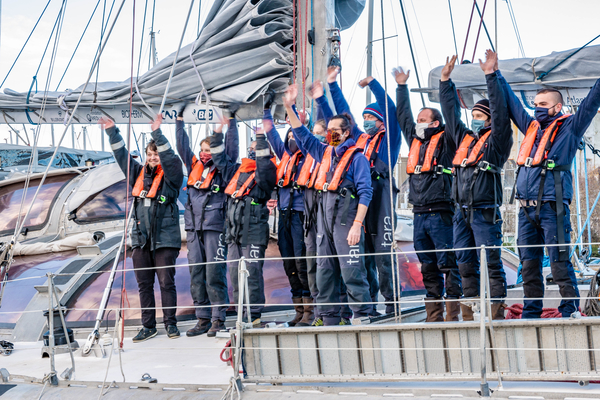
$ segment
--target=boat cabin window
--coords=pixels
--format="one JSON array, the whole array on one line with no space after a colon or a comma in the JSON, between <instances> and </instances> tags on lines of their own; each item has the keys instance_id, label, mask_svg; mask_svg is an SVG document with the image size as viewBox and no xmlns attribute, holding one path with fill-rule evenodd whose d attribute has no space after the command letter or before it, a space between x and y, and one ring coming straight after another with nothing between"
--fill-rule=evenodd
<instances>
[{"instance_id":1,"label":"boat cabin window","mask_svg":"<svg viewBox=\"0 0 600 400\"><path fill-rule=\"evenodd\" d=\"M0 234L9 233L15 229L18 217L20 212L22 218L24 217L39 185L41 178L30 180L30 182L22 208L21 205L24 189L24 182L13 183L0 188L0 217ZM56 198L60 191L76 174L64 174L62 175L47 177L38 195L30 213L23 227L32 230L40 229L46 223Z\"/></svg>"},{"instance_id":2,"label":"boat cabin window","mask_svg":"<svg viewBox=\"0 0 600 400\"><path fill-rule=\"evenodd\" d=\"M106 220L121 219L125 218L126 206L125 207L127 193L125 180L113 184L100 192L89 197L76 211L76 215L75 222L81 224L94 223ZM132 199L130 194L129 200L131 203Z\"/></svg>"}]
</instances>

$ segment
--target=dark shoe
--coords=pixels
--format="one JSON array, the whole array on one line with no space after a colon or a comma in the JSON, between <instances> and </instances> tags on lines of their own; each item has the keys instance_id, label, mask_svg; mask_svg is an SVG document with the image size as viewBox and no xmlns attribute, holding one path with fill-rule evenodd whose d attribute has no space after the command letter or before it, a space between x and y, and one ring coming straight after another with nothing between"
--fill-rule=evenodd
<instances>
[{"instance_id":1,"label":"dark shoe","mask_svg":"<svg viewBox=\"0 0 600 400\"><path fill-rule=\"evenodd\" d=\"M316 327L324 326L324 323L322 318L316 318L311 325L311 326Z\"/></svg>"},{"instance_id":2,"label":"dark shoe","mask_svg":"<svg viewBox=\"0 0 600 400\"><path fill-rule=\"evenodd\" d=\"M507 306L505 303L501 302L492 302L491 306L492 318L494 320L504 320L505 318L504 311Z\"/></svg>"},{"instance_id":3,"label":"dark shoe","mask_svg":"<svg viewBox=\"0 0 600 400\"><path fill-rule=\"evenodd\" d=\"M227 104L224 108L225 112L225 116L229 118L235 118L235 115L241 106L241 104L236 102L235 102Z\"/></svg>"},{"instance_id":4,"label":"dark shoe","mask_svg":"<svg viewBox=\"0 0 600 400\"><path fill-rule=\"evenodd\" d=\"M443 322L444 320L443 316L444 312L444 303L441 301L431 301L435 298L426 298L425 306L427 315L426 322Z\"/></svg>"},{"instance_id":5,"label":"dark shoe","mask_svg":"<svg viewBox=\"0 0 600 400\"><path fill-rule=\"evenodd\" d=\"M473 311L470 305L467 305L461 302L460 307L462 314L462 320L465 321L474 321Z\"/></svg>"},{"instance_id":6,"label":"dark shoe","mask_svg":"<svg viewBox=\"0 0 600 400\"><path fill-rule=\"evenodd\" d=\"M390 305L386 305L385 313L388 314L394 314L395 312L395 308L393 304L388 304Z\"/></svg>"},{"instance_id":7,"label":"dark shoe","mask_svg":"<svg viewBox=\"0 0 600 400\"><path fill-rule=\"evenodd\" d=\"M194 327L190 329L186 332L186 336L191 337L197 336L205 333L208 332L211 327L211 323L210 319L199 319L197 323Z\"/></svg>"},{"instance_id":8,"label":"dark shoe","mask_svg":"<svg viewBox=\"0 0 600 400\"><path fill-rule=\"evenodd\" d=\"M166 327L167 334L170 339L174 339L180 337L180 332L176 326L174 325L170 325Z\"/></svg>"},{"instance_id":9,"label":"dark shoe","mask_svg":"<svg viewBox=\"0 0 600 400\"><path fill-rule=\"evenodd\" d=\"M157 329L155 328L149 328L143 327L133 339L133 342L136 343L142 342L154 337L157 335Z\"/></svg>"},{"instance_id":10,"label":"dark shoe","mask_svg":"<svg viewBox=\"0 0 600 400\"><path fill-rule=\"evenodd\" d=\"M460 302L456 299L451 299L447 298L445 303L446 309L446 314L445 321L459 321L459 315L461 310L460 306Z\"/></svg>"},{"instance_id":11,"label":"dark shoe","mask_svg":"<svg viewBox=\"0 0 600 400\"><path fill-rule=\"evenodd\" d=\"M294 308L296 312L295 316L292 320L288 322L288 326L292 327L302 320L304 313L303 298L299 297L300 298L292 298L292 300L294 304Z\"/></svg>"},{"instance_id":12,"label":"dark shoe","mask_svg":"<svg viewBox=\"0 0 600 400\"><path fill-rule=\"evenodd\" d=\"M311 326L314 320L314 312L313 297L304 297L303 300L304 305L303 310L304 310L302 318L296 325L297 327L304 326Z\"/></svg>"},{"instance_id":13,"label":"dark shoe","mask_svg":"<svg viewBox=\"0 0 600 400\"><path fill-rule=\"evenodd\" d=\"M218 332L226 329L225 324L222 322L224 321L216 320L212 322L212 325L208 331L207 336L208 337L215 337L217 333Z\"/></svg>"},{"instance_id":14,"label":"dark shoe","mask_svg":"<svg viewBox=\"0 0 600 400\"><path fill-rule=\"evenodd\" d=\"M352 325L351 321L349 319L345 318L341 318L341 321L339 323L340 326L351 325Z\"/></svg>"}]
</instances>

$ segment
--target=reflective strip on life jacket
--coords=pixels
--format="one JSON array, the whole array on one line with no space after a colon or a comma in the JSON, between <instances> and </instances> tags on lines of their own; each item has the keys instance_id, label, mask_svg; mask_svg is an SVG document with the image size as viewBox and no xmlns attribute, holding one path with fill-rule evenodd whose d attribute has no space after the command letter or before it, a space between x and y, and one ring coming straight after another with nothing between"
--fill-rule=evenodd
<instances>
[{"instance_id":1,"label":"reflective strip on life jacket","mask_svg":"<svg viewBox=\"0 0 600 400\"><path fill-rule=\"evenodd\" d=\"M541 165L545 160L553 144L559 128L567 117L568 118L571 114L565 114L555 120L544 130L535 153L532 158L532 153L540 126L539 122L535 120L531 122L528 128L524 139L519 150L517 161L517 165L529 167Z\"/></svg>"},{"instance_id":2,"label":"reflective strip on life jacket","mask_svg":"<svg viewBox=\"0 0 600 400\"><path fill-rule=\"evenodd\" d=\"M319 190L336 191L341 183L346 172L355 153L361 150L355 146L348 148L337 165L332 178L330 182L326 182L326 177L326 176L329 171L328 167L325 171L323 167L325 165L331 166L331 158L332 152L326 152L322 161L322 166L319 173L319 177L314 187ZM323 176L325 177L321 182L320 178ZM330 158L327 161L325 157Z\"/></svg>"},{"instance_id":3,"label":"reflective strip on life jacket","mask_svg":"<svg viewBox=\"0 0 600 400\"><path fill-rule=\"evenodd\" d=\"M142 198L155 198L162 181L164 174L164 172L161 165L158 165L151 187L148 191L144 190L144 177L146 166L141 170L136 182L132 191L132 196Z\"/></svg>"},{"instance_id":4,"label":"reflective strip on life jacket","mask_svg":"<svg viewBox=\"0 0 600 400\"><path fill-rule=\"evenodd\" d=\"M204 164L197 160L196 156L193 156L193 168L189 176L187 183L188 186L192 186L198 189L206 189L210 188L213 179L216 173L216 167L212 166L209 170L207 174L203 178L204 170Z\"/></svg>"},{"instance_id":5,"label":"reflective strip on life jacket","mask_svg":"<svg viewBox=\"0 0 600 400\"><path fill-rule=\"evenodd\" d=\"M317 163L311 155L307 155L302 168L299 173L296 181L299 186L308 188L312 188L315 182L319 172L320 163Z\"/></svg>"},{"instance_id":6,"label":"reflective strip on life jacket","mask_svg":"<svg viewBox=\"0 0 600 400\"><path fill-rule=\"evenodd\" d=\"M295 177L292 176L293 171L300 161L302 154L299 150L290 157L288 153L285 152L277 168L277 185L280 187L287 187L291 183L292 183Z\"/></svg>"},{"instance_id":7,"label":"reflective strip on life jacket","mask_svg":"<svg viewBox=\"0 0 600 400\"><path fill-rule=\"evenodd\" d=\"M476 165L480 161L483 156L487 139L490 137L491 131L490 129L487 133L480 137L472 147L472 142L476 139L471 135L466 135L463 139L459 148L457 151L453 160L453 165L457 167L464 167Z\"/></svg>"},{"instance_id":8,"label":"reflective strip on life jacket","mask_svg":"<svg viewBox=\"0 0 600 400\"><path fill-rule=\"evenodd\" d=\"M421 164L420 155L422 142L417 139L413 139L409 153L407 165L407 173L410 174L427 172L431 172L437 163L434 159L436 151L440 142L441 137L444 132L443 131L434 135L430 138L424 159Z\"/></svg>"}]
</instances>

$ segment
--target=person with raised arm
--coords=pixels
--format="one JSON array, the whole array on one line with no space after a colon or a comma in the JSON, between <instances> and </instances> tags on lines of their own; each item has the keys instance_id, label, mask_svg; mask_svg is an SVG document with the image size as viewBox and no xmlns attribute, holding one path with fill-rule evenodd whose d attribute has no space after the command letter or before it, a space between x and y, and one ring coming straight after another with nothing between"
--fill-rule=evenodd
<instances>
[{"instance_id":1,"label":"person with raised arm","mask_svg":"<svg viewBox=\"0 0 600 400\"><path fill-rule=\"evenodd\" d=\"M179 209L177 205L178 194L183 182L183 171L181 161L161 131L162 114L158 114L152 124L152 139L146 147L146 164L142 165L134 160L127 150L124 140L112 120L102 117L98 122L106 132L116 161L125 175L129 177L129 181L134 202L133 226L130 232L133 266L138 287L143 327L133 339L134 343L145 341L157 335L154 288L155 276L159 282L164 325L169 338L176 338L180 336L176 320L177 302L177 295L175 283L175 264L181 248L181 236L179 222Z\"/></svg>"},{"instance_id":2,"label":"person with raised arm","mask_svg":"<svg viewBox=\"0 0 600 400\"><path fill-rule=\"evenodd\" d=\"M197 324L186 332L188 338L206 333L210 337L215 337L217 332L225 328L225 320L228 300L226 270L227 247L225 241L225 214L227 206L227 196L224 191L231 177L223 174L217 169L212 157L210 147L210 137L204 138L200 143L200 152L198 158L192 151L189 137L185 131L182 106L178 113L176 123L177 150L188 172L187 189L188 196L184 215L190 275L190 289L197 319ZM237 129L237 121L233 118L222 119L221 124L216 127L215 132L222 133L223 125L228 124L225 146L225 154L232 160L238 160L239 148Z\"/></svg>"},{"instance_id":3,"label":"person with raised arm","mask_svg":"<svg viewBox=\"0 0 600 400\"><path fill-rule=\"evenodd\" d=\"M523 289L525 298L522 318L540 318L542 313L545 282L542 273L544 250L540 245L546 244L553 280L559 287L562 298L558 309L565 319L579 309L579 294L575 273L570 258L573 247L569 247L571 227L569 206L573 198L573 179L570 169L582 138L600 108L600 79L596 82L585 99L577 106L577 113L563 114L564 99L560 91L550 88L539 90L534 99L534 117L530 116L498 69L496 73L507 98L510 117L517 127L525 136L520 147L517 160L518 170L513 194L520 203L518 237L519 254L522 266Z\"/></svg>"},{"instance_id":4,"label":"person with raised arm","mask_svg":"<svg viewBox=\"0 0 600 400\"><path fill-rule=\"evenodd\" d=\"M439 91L442 111L446 124L446 132L452 136L457 146L457 150L452 163L455 171L453 186L453 199L458 204L454 217L454 249L461 249L479 247L483 245L496 247L486 251L492 303L492 319L504 319L506 288L506 277L503 267L500 248L502 244L502 220L499 208L503 201L501 171L509 156L513 141L507 103L496 73L497 67L497 54L487 49L485 62L480 61L480 66L485 74L489 99L479 100L472 109L472 120L470 130L461 120L461 110L456 88L450 77L457 56L448 59L442 71ZM472 300L480 295L480 252L475 250L456 250L459 270L462 280L464 297ZM473 312L469 303L461 303L463 320L473 320Z\"/></svg>"},{"instance_id":5,"label":"person with raised arm","mask_svg":"<svg viewBox=\"0 0 600 400\"><path fill-rule=\"evenodd\" d=\"M351 308L355 318L366 317L372 309L364 264L361 256L364 250L363 224L372 195L368 162L350 137L351 123L348 116L338 115L331 118L328 125L328 145L321 143L300 121L294 110L297 94L297 85L291 85L284 96L284 103L295 137L299 144L312 157L321 164L315 184L315 189L323 191L323 197L318 216L317 239L317 282L318 290L317 307L325 325L344 325L350 322L340 317L340 287L342 278L346 285ZM320 307L318 303L327 303Z\"/></svg>"},{"instance_id":6,"label":"person with raised arm","mask_svg":"<svg viewBox=\"0 0 600 400\"><path fill-rule=\"evenodd\" d=\"M409 77L410 71L404 72L400 67L393 71L398 86L396 91L397 117L409 149L406 171L409 176L409 201L413 206L414 221L413 240L415 250L425 252L417 253L421 266L421 271L426 291L426 322L435 322L444 321L444 302L443 298L445 294L446 321L459 321L460 305L458 300L462 295L461 279L453 249L453 227L454 205L451 198L452 188L452 161L456 151L456 145L451 135L445 131L441 112L437 109L424 107L420 110L415 121L412 112L408 87L406 83ZM447 250L438 252L430 252L430 250Z\"/></svg>"},{"instance_id":7,"label":"person with raised arm","mask_svg":"<svg viewBox=\"0 0 600 400\"><path fill-rule=\"evenodd\" d=\"M260 320L265 301L263 270L265 253L269 238L269 210L267 205L277 181L277 169L264 133L258 132L255 140L250 144L246 158L242 158L241 163L229 157L224 146L222 132L216 132L211 136L210 149L214 165L223 176L231 177L225 189L228 200L226 216L226 229L225 240L228 245L227 260L246 259L246 267L249 273L248 279L251 319L255 326L261 326ZM233 286L234 302L237 303L239 290L238 277L239 261L230 261L228 269ZM238 141L238 129L233 129L227 134L235 136L227 139Z\"/></svg>"}]
</instances>

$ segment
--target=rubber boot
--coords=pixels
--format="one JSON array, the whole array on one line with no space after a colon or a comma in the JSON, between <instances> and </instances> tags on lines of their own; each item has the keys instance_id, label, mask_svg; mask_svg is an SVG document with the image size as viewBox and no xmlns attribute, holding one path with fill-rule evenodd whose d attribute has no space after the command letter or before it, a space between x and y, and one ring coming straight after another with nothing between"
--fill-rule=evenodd
<instances>
[{"instance_id":1,"label":"rubber boot","mask_svg":"<svg viewBox=\"0 0 600 400\"><path fill-rule=\"evenodd\" d=\"M314 313L313 298L311 297L304 297L303 300L304 306L304 310L302 319L296 324L297 327L304 326L311 326L314 320Z\"/></svg>"},{"instance_id":2,"label":"rubber boot","mask_svg":"<svg viewBox=\"0 0 600 400\"><path fill-rule=\"evenodd\" d=\"M426 322L443 322L444 320L443 316L444 312L444 302L440 301L427 301L425 304L427 315Z\"/></svg>"},{"instance_id":3,"label":"rubber boot","mask_svg":"<svg viewBox=\"0 0 600 400\"><path fill-rule=\"evenodd\" d=\"M471 307L471 306L461 303L460 302L460 307L462 314L462 320L465 321L474 321L473 311Z\"/></svg>"},{"instance_id":4,"label":"rubber boot","mask_svg":"<svg viewBox=\"0 0 600 400\"><path fill-rule=\"evenodd\" d=\"M292 298L292 299L296 313L295 317L290 321L289 320L288 324L290 327L294 326L299 322L300 322L303 317L304 313L303 298L299 297L297 298Z\"/></svg>"},{"instance_id":5,"label":"rubber boot","mask_svg":"<svg viewBox=\"0 0 600 400\"><path fill-rule=\"evenodd\" d=\"M505 318L505 309L508 305L502 302L492 302L491 307L492 319L495 320L504 320Z\"/></svg>"},{"instance_id":6,"label":"rubber boot","mask_svg":"<svg viewBox=\"0 0 600 400\"><path fill-rule=\"evenodd\" d=\"M446 307L446 314L445 321L459 321L459 315L461 310L460 303L457 299L446 299L445 305Z\"/></svg>"}]
</instances>

